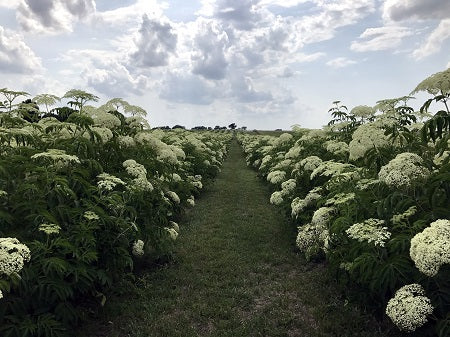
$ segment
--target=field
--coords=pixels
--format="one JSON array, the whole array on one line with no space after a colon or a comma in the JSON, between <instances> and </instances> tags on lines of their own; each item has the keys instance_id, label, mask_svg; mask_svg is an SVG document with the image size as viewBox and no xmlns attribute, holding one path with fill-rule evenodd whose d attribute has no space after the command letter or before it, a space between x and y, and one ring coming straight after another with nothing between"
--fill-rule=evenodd
<instances>
[{"instance_id":1,"label":"field","mask_svg":"<svg viewBox=\"0 0 450 337\"><path fill-rule=\"evenodd\" d=\"M419 84L414 92L427 91L431 96L418 112L408 106L409 97L380 101L376 107L358 106L349 110L336 100L330 110L331 122L322 129L293 128L292 132L219 130L203 131L149 129L144 110L121 99L112 99L99 107L89 106L99 98L81 90L71 90L65 94L66 105L49 110L62 99L46 94L19 102L29 94L1 88L4 100L0 108L0 203L0 336L398 336L450 336L450 155L449 69L432 76Z\"/></svg>"}]
</instances>

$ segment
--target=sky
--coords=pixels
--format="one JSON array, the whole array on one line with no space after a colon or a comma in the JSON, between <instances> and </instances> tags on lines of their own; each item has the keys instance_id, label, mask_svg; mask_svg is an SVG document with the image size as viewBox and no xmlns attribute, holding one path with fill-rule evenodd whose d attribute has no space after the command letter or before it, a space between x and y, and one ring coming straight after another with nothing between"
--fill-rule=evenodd
<instances>
[{"instance_id":1,"label":"sky","mask_svg":"<svg viewBox=\"0 0 450 337\"><path fill-rule=\"evenodd\" d=\"M44 93L60 95L73 88L84 90L100 97L99 105L112 98L119 97L146 110L151 127L180 124L190 128L196 126L225 126L233 122L249 129L273 130L279 128L288 130L295 124L310 128L319 128L332 118L328 112L334 101L339 100L349 108L359 105L375 105L378 100L408 95L418 83L430 75L450 67L450 0L173 0L0 0L0 87L29 92L32 96ZM419 94L412 105L419 107L428 96Z\"/></svg>"}]
</instances>

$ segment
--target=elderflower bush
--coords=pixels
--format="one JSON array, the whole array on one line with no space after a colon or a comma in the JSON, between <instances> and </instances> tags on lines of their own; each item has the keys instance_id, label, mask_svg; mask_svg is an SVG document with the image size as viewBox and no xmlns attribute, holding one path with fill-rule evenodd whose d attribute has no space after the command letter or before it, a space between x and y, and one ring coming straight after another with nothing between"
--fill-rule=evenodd
<instances>
[{"instance_id":1,"label":"elderflower bush","mask_svg":"<svg viewBox=\"0 0 450 337\"><path fill-rule=\"evenodd\" d=\"M272 192L268 201L276 205L286 214L286 221L298 228L296 245L307 259L326 259L328 267L346 284L351 285L351 290L364 306L379 311L388 307L385 312L401 330L411 332L418 329L427 322L427 334L445 337L450 329L448 317L450 282L449 242L450 196L449 129L448 124L450 93L448 89L450 69L433 75L421 82L410 95L423 90L432 95L419 112L407 106L411 96L380 100L374 107L360 106L348 110L337 101L330 111L333 118L328 125L319 130L310 130L295 126L289 137L281 134L269 136L246 132L238 132L238 140L244 151L248 166L256 170L262 180L268 182ZM289 193L281 187L287 181L295 182L295 188ZM417 287L401 289L404 285L414 283L426 286L419 291ZM398 294L390 298L398 290Z\"/></svg>"},{"instance_id":2,"label":"elderflower bush","mask_svg":"<svg viewBox=\"0 0 450 337\"><path fill-rule=\"evenodd\" d=\"M119 99L114 99L98 107L86 105L99 100L97 96L78 90L71 90L61 100L55 96L39 96L36 100L37 108L27 110L13 104L11 109L0 107L0 144L2 148L0 180L0 203L2 207L2 235L17 237L0 239L0 296L4 310L0 316L0 335L15 335L15 330L40 331L43 336L65 336L64 331L70 331L82 314L78 302L86 300L95 304L94 293L106 293L126 275L141 267L143 261L157 261L161 263L170 259L180 228L173 220L187 207L193 207L202 187L216 176L225 158L232 135L226 132L192 132L184 130L150 130L144 110ZM44 106L50 103L61 106L51 110ZM27 315L33 316L33 322L22 319ZM77 275L77 282L72 282L73 275Z\"/></svg>"}]
</instances>

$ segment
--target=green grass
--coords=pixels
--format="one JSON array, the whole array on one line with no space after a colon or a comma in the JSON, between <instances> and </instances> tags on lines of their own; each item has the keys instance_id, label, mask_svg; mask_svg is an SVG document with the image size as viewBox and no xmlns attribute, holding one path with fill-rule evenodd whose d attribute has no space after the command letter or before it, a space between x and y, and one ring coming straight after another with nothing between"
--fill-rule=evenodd
<instances>
[{"instance_id":1,"label":"green grass","mask_svg":"<svg viewBox=\"0 0 450 337\"><path fill-rule=\"evenodd\" d=\"M340 298L332 283L325 275L323 264L308 264L297 253L295 247L295 232L288 223L268 201L270 194L267 186L258 180L256 173L246 167L242 153L237 143L233 140L229 155L217 180L208 187L194 209L188 212L180 222L181 233L177 245L175 262L158 269L149 271L140 276L133 286L110 299L97 319L90 322L77 332L77 336L128 336L132 337L145 336L378 336L393 336L393 332L383 331L371 316L363 314Z\"/></svg>"}]
</instances>

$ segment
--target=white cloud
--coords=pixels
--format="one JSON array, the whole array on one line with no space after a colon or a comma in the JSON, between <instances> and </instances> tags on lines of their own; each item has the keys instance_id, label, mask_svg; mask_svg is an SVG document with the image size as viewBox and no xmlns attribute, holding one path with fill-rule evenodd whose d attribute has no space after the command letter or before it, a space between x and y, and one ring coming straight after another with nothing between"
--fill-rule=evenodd
<instances>
[{"instance_id":1,"label":"white cloud","mask_svg":"<svg viewBox=\"0 0 450 337\"><path fill-rule=\"evenodd\" d=\"M162 17L164 9L168 8L167 3L162 3L157 0L137 0L135 3L129 6L120 7L112 10L101 12L96 12L96 20L102 23L106 23L112 26L128 26L137 25L142 22L142 15L146 13L154 17Z\"/></svg>"},{"instance_id":2,"label":"white cloud","mask_svg":"<svg viewBox=\"0 0 450 337\"><path fill-rule=\"evenodd\" d=\"M0 71L4 73L13 74L15 73L20 74L26 74L39 72L42 68L41 61L24 41L22 36L7 30L0 26Z\"/></svg>"},{"instance_id":3,"label":"white cloud","mask_svg":"<svg viewBox=\"0 0 450 337\"><path fill-rule=\"evenodd\" d=\"M224 79L228 65L225 54L229 44L228 36L226 32L222 30L218 23L212 20L200 20L196 36L194 38L194 47L191 55L191 59L193 63L193 73L198 74L208 79Z\"/></svg>"},{"instance_id":4,"label":"white cloud","mask_svg":"<svg viewBox=\"0 0 450 337\"><path fill-rule=\"evenodd\" d=\"M121 97L125 95L141 95L149 88L149 80L145 75L139 74L132 74L121 61L125 59L124 55L116 54L110 51L92 50L69 50L63 57L64 62L70 64L73 71L72 76L79 74L85 85L92 87L99 93L104 94L110 97Z\"/></svg>"},{"instance_id":5,"label":"white cloud","mask_svg":"<svg viewBox=\"0 0 450 337\"><path fill-rule=\"evenodd\" d=\"M413 35L413 32L409 28L400 26L383 26L385 27L368 28L360 35L359 39L367 39L363 41L353 41L351 45L350 49L357 52L377 51L384 50L393 49L399 46L402 42L403 38Z\"/></svg>"},{"instance_id":6,"label":"white cloud","mask_svg":"<svg viewBox=\"0 0 450 337\"><path fill-rule=\"evenodd\" d=\"M297 21L293 23L294 28L293 33L302 44L313 43L330 39L334 37L338 28L354 24L371 13L375 11L375 0L343 0L336 2L318 1L317 9L320 13L302 17Z\"/></svg>"},{"instance_id":7,"label":"white cloud","mask_svg":"<svg viewBox=\"0 0 450 337\"><path fill-rule=\"evenodd\" d=\"M177 71L167 73L162 83L160 94L160 98L167 100L171 102L192 104L197 105L207 105L211 104L222 95L221 92L213 82L204 79L199 76L193 74Z\"/></svg>"},{"instance_id":8,"label":"white cloud","mask_svg":"<svg viewBox=\"0 0 450 337\"><path fill-rule=\"evenodd\" d=\"M168 64L168 60L171 54L175 53L177 42L177 35L173 30L170 22L165 22L160 19L154 18L149 18L147 14L142 17L143 21L139 30L139 35L137 41L135 41L137 50L131 53L130 56L132 62L139 67L156 67L163 66Z\"/></svg>"},{"instance_id":9,"label":"white cloud","mask_svg":"<svg viewBox=\"0 0 450 337\"><path fill-rule=\"evenodd\" d=\"M419 20L431 19L432 20L441 19L450 17L450 1L446 0L386 0L383 5L383 19L388 21Z\"/></svg>"},{"instance_id":10,"label":"white cloud","mask_svg":"<svg viewBox=\"0 0 450 337\"><path fill-rule=\"evenodd\" d=\"M22 0L19 6L16 14L16 18L18 22L25 31L36 33L47 33L54 34L64 32L72 32L76 21L88 21L96 11L95 0L89 0Z\"/></svg>"},{"instance_id":11,"label":"white cloud","mask_svg":"<svg viewBox=\"0 0 450 337\"><path fill-rule=\"evenodd\" d=\"M9 9L13 9L18 7L21 1L22 0L0 0L0 7L9 8Z\"/></svg>"},{"instance_id":12,"label":"white cloud","mask_svg":"<svg viewBox=\"0 0 450 337\"><path fill-rule=\"evenodd\" d=\"M445 41L450 38L450 19L445 19L440 22L437 28L433 30L433 31L428 37L425 44L416 49L413 53L413 57L418 60L422 59L430 55L434 54L438 52Z\"/></svg>"},{"instance_id":13,"label":"white cloud","mask_svg":"<svg viewBox=\"0 0 450 337\"><path fill-rule=\"evenodd\" d=\"M269 6L278 6L287 8L297 6L297 5L311 1L312 0L263 0L259 2L260 5Z\"/></svg>"},{"instance_id":14,"label":"white cloud","mask_svg":"<svg viewBox=\"0 0 450 337\"><path fill-rule=\"evenodd\" d=\"M328 61L327 63L326 61L326 65L331 67L334 68L341 68L346 67L352 64L356 64L357 62L353 60L351 60L345 57L339 57Z\"/></svg>"}]
</instances>

